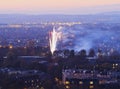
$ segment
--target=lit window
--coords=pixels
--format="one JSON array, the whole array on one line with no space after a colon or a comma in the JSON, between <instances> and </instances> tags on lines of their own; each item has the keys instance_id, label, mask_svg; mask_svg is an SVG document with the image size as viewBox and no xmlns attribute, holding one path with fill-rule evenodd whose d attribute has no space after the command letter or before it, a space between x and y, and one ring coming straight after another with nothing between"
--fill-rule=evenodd
<instances>
[{"instance_id":1,"label":"lit window","mask_svg":"<svg viewBox=\"0 0 120 89\"><path fill-rule=\"evenodd\" d=\"M11 49L14 47L11 45L8 47Z\"/></svg>"},{"instance_id":2,"label":"lit window","mask_svg":"<svg viewBox=\"0 0 120 89\"><path fill-rule=\"evenodd\" d=\"M60 80L56 77L55 76L55 81L58 82Z\"/></svg>"},{"instance_id":3,"label":"lit window","mask_svg":"<svg viewBox=\"0 0 120 89\"><path fill-rule=\"evenodd\" d=\"M93 84L93 81L90 81L90 84Z\"/></svg>"},{"instance_id":4,"label":"lit window","mask_svg":"<svg viewBox=\"0 0 120 89\"><path fill-rule=\"evenodd\" d=\"M79 81L79 84L83 84L83 82L81 81Z\"/></svg>"},{"instance_id":5,"label":"lit window","mask_svg":"<svg viewBox=\"0 0 120 89\"><path fill-rule=\"evenodd\" d=\"M118 64L115 65L118 66Z\"/></svg>"},{"instance_id":6,"label":"lit window","mask_svg":"<svg viewBox=\"0 0 120 89\"><path fill-rule=\"evenodd\" d=\"M65 84L70 84L70 82L68 81L66 81Z\"/></svg>"},{"instance_id":7,"label":"lit window","mask_svg":"<svg viewBox=\"0 0 120 89\"><path fill-rule=\"evenodd\" d=\"M95 87L93 86L89 86L90 89L93 89Z\"/></svg>"},{"instance_id":8,"label":"lit window","mask_svg":"<svg viewBox=\"0 0 120 89\"><path fill-rule=\"evenodd\" d=\"M71 86L66 86L66 89L69 89L70 87Z\"/></svg>"},{"instance_id":9,"label":"lit window","mask_svg":"<svg viewBox=\"0 0 120 89\"><path fill-rule=\"evenodd\" d=\"M44 87L39 88L42 89L44 89Z\"/></svg>"}]
</instances>

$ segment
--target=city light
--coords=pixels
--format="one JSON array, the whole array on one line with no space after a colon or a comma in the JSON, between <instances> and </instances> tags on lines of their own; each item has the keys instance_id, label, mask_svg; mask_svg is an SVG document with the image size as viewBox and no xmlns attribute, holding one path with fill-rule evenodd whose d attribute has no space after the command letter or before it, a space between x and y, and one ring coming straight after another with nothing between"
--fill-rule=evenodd
<instances>
[{"instance_id":1,"label":"city light","mask_svg":"<svg viewBox=\"0 0 120 89\"><path fill-rule=\"evenodd\" d=\"M91 86L93 83L93 81L90 81Z\"/></svg>"},{"instance_id":2,"label":"city light","mask_svg":"<svg viewBox=\"0 0 120 89\"><path fill-rule=\"evenodd\" d=\"M12 49L14 47L11 45L10 44L9 49Z\"/></svg>"},{"instance_id":3,"label":"city light","mask_svg":"<svg viewBox=\"0 0 120 89\"><path fill-rule=\"evenodd\" d=\"M68 81L66 81L65 84L70 84L70 82Z\"/></svg>"},{"instance_id":4,"label":"city light","mask_svg":"<svg viewBox=\"0 0 120 89\"><path fill-rule=\"evenodd\" d=\"M66 89L69 89L70 87L71 86L66 86Z\"/></svg>"},{"instance_id":5,"label":"city light","mask_svg":"<svg viewBox=\"0 0 120 89\"><path fill-rule=\"evenodd\" d=\"M93 89L95 87L92 85L88 87L91 89Z\"/></svg>"},{"instance_id":6,"label":"city light","mask_svg":"<svg viewBox=\"0 0 120 89\"><path fill-rule=\"evenodd\" d=\"M79 84L83 84L83 82L81 81L79 81Z\"/></svg>"}]
</instances>

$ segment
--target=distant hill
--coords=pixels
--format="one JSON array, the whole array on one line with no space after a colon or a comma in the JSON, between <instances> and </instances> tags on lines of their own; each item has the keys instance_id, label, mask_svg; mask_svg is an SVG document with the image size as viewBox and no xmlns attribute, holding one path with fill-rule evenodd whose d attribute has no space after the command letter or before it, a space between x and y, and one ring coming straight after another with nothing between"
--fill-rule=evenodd
<instances>
[{"instance_id":1,"label":"distant hill","mask_svg":"<svg viewBox=\"0 0 120 89\"><path fill-rule=\"evenodd\" d=\"M111 12L105 12L101 14L108 15L120 15L120 11L113 11Z\"/></svg>"},{"instance_id":2,"label":"distant hill","mask_svg":"<svg viewBox=\"0 0 120 89\"><path fill-rule=\"evenodd\" d=\"M10 24L15 23L30 23L37 22L35 23L46 22L50 22L54 21L54 22L58 21L63 22L74 21L89 22L116 22L116 23L120 22L120 12L118 11L114 11L116 12L108 12L96 14L86 15L32 15L16 14L0 14L0 23Z\"/></svg>"}]
</instances>

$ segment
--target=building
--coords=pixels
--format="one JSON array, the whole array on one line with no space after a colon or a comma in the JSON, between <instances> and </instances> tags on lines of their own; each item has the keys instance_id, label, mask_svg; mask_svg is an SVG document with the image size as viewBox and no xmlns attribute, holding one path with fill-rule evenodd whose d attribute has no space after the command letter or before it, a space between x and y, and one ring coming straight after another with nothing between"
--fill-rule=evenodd
<instances>
[{"instance_id":1,"label":"building","mask_svg":"<svg viewBox=\"0 0 120 89\"><path fill-rule=\"evenodd\" d=\"M92 74L92 71L82 70L69 69L67 70L63 70L62 75L63 73L63 84L64 84L66 89L100 89L98 88L99 86L99 81L96 77L95 79L93 72Z\"/></svg>"}]
</instances>

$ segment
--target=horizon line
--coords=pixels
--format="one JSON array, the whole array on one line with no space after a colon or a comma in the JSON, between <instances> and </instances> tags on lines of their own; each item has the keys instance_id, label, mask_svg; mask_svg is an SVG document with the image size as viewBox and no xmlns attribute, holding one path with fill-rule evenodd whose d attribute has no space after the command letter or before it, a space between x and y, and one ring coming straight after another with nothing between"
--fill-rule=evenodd
<instances>
[{"instance_id":1,"label":"horizon line","mask_svg":"<svg viewBox=\"0 0 120 89\"><path fill-rule=\"evenodd\" d=\"M120 10L116 10L114 11L106 11L93 13L82 13L76 14L72 13L74 14L70 13L71 14L67 13L69 14L63 13L0 13L0 15L32 15L36 16L41 15L94 15L99 14L112 13L117 13L115 12L120 13Z\"/></svg>"}]
</instances>

